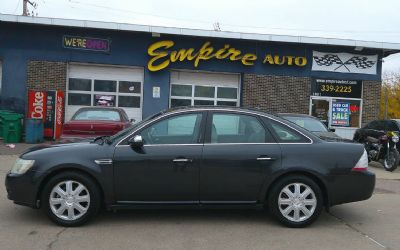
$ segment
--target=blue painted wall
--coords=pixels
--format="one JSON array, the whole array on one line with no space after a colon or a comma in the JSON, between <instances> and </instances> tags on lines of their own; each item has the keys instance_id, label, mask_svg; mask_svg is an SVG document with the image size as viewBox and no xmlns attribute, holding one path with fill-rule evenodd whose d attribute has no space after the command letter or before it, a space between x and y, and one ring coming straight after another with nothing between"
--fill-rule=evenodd
<instances>
[{"instance_id":1,"label":"blue painted wall","mask_svg":"<svg viewBox=\"0 0 400 250\"><path fill-rule=\"evenodd\" d=\"M211 41L214 48L221 48L227 43L245 53L253 53L257 55L258 59L254 66L245 66L238 62L224 61L214 59L206 61L201 61L199 66L196 70L223 72L246 73L316 77L323 77L341 79L374 80L381 80L381 61L378 62L378 75L348 74L311 71L311 59L313 50L331 52L345 52L361 54L378 54L380 59L382 58L382 50L364 50L358 53L351 47L325 46L253 41L245 40L205 38L168 35L162 35L158 39L147 33L103 30L33 25L9 23L0 23L0 59L3 64L2 91L0 97L0 109L9 109L25 113L27 68L27 61L32 60L40 60L120 65L144 67L143 112L144 117L168 107L170 73L168 69L157 72L150 72L146 67L148 60L147 49L150 44L162 40L173 40L175 44L174 49L185 48L199 48L205 41ZM88 37L108 38L112 40L110 53L106 53L67 49L62 47L62 39L63 35L70 35ZM308 61L306 67L266 65L262 63L265 54L271 54L301 56L307 57ZM169 69L194 69L193 62L188 61L170 64ZM152 98L152 86L161 86L161 98L157 99Z\"/></svg>"}]
</instances>

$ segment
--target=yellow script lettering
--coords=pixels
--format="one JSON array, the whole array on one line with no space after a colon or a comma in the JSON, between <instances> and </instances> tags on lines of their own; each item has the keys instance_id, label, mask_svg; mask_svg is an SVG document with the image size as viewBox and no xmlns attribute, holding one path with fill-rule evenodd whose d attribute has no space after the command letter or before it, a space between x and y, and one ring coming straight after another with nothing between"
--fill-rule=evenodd
<instances>
[{"instance_id":1,"label":"yellow script lettering","mask_svg":"<svg viewBox=\"0 0 400 250\"><path fill-rule=\"evenodd\" d=\"M168 56L168 52L162 51L156 51L161 48L167 49L170 48L174 45L173 41L167 40L169 41L163 41L157 42L149 46L148 51L148 55L153 57L149 60L148 65L148 69L151 71L157 71L165 68L169 65L170 61L171 60L167 59L158 64L155 64L156 61L163 58Z\"/></svg>"}]
</instances>

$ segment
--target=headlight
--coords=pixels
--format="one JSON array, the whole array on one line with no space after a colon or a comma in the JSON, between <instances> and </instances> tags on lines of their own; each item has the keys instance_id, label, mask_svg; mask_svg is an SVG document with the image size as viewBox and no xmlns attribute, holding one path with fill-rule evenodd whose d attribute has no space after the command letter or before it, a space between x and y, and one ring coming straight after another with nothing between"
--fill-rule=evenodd
<instances>
[{"instance_id":1,"label":"headlight","mask_svg":"<svg viewBox=\"0 0 400 250\"><path fill-rule=\"evenodd\" d=\"M26 160L19 158L18 158L14 164L11 170L11 173L16 174L23 174L27 172L33 165L34 164L34 160Z\"/></svg>"},{"instance_id":2,"label":"headlight","mask_svg":"<svg viewBox=\"0 0 400 250\"><path fill-rule=\"evenodd\" d=\"M399 142L399 136L395 135L392 136L392 141L395 143Z\"/></svg>"}]
</instances>

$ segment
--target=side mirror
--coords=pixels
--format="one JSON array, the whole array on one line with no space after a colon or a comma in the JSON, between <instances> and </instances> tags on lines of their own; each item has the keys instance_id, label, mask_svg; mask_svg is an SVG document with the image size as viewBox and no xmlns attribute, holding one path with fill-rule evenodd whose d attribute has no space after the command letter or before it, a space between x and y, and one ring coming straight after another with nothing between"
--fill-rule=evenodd
<instances>
[{"instance_id":1,"label":"side mirror","mask_svg":"<svg viewBox=\"0 0 400 250\"><path fill-rule=\"evenodd\" d=\"M130 139L129 140L129 145L134 148L139 148L143 147L144 144L143 139L141 135L136 135Z\"/></svg>"},{"instance_id":2,"label":"side mirror","mask_svg":"<svg viewBox=\"0 0 400 250\"><path fill-rule=\"evenodd\" d=\"M132 118L128 121L130 121L130 123L134 123L136 120Z\"/></svg>"},{"instance_id":3,"label":"side mirror","mask_svg":"<svg viewBox=\"0 0 400 250\"><path fill-rule=\"evenodd\" d=\"M334 128L330 128L329 131L331 132L335 132L337 130Z\"/></svg>"}]
</instances>

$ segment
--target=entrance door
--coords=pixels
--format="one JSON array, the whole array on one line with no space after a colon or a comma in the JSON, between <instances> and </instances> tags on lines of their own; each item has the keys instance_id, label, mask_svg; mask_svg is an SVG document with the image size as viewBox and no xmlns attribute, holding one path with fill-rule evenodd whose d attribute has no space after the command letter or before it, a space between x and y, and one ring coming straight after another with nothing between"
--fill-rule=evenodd
<instances>
[{"instance_id":1,"label":"entrance door","mask_svg":"<svg viewBox=\"0 0 400 250\"><path fill-rule=\"evenodd\" d=\"M329 127L329 122L330 116L329 118L330 101L327 99L312 99L311 104L311 115L319 119L328 127Z\"/></svg>"}]
</instances>

